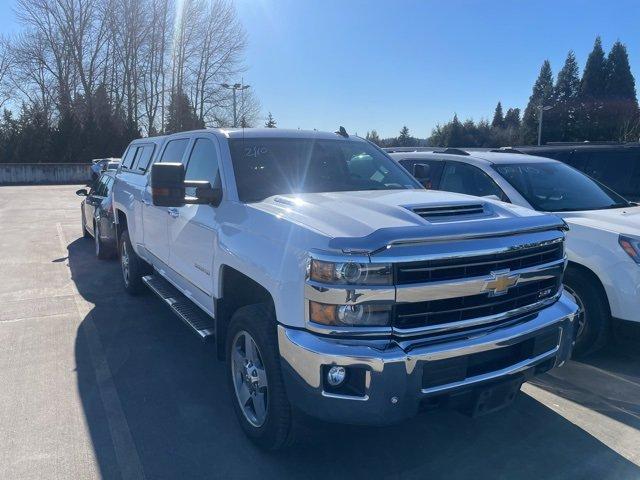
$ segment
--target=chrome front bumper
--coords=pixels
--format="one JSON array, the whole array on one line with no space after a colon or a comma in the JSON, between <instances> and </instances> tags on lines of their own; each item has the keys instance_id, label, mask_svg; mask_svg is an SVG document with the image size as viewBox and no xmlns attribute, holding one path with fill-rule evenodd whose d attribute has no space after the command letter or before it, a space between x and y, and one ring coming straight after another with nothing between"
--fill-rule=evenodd
<instances>
[{"instance_id":1,"label":"chrome front bumper","mask_svg":"<svg viewBox=\"0 0 640 480\"><path fill-rule=\"evenodd\" d=\"M527 320L470 338L435 344L401 343L372 340L346 340L317 335L308 331L278 326L278 339L285 385L289 399L293 406L312 416L333 422L378 425L395 423L417 414L420 404L431 397L450 394L464 390L471 390L485 383L522 376L523 380L535 374L561 365L570 357L574 336L574 318L578 308L568 296L563 295L556 303L532 315ZM554 329L558 332L557 341L544 351L491 371L486 371L455 382L425 386L424 370L437 361L465 357L515 346L527 340ZM365 371L363 394L354 396L329 393L323 385L322 369L332 365L360 368Z\"/></svg>"}]
</instances>

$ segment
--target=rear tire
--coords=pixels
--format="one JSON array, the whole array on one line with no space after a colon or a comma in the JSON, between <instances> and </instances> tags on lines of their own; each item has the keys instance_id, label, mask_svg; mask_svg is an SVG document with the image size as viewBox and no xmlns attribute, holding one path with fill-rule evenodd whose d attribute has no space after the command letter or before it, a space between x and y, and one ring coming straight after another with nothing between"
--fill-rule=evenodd
<instances>
[{"instance_id":1,"label":"rear tire","mask_svg":"<svg viewBox=\"0 0 640 480\"><path fill-rule=\"evenodd\" d=\"M150 269L148 265L136 254L131 245L129 235L127 229L121 233L119 245L120 260L124 286L126 291L132 295L137 295L141 293L144 285L142 279L143 276L149 273Z\"/></svg>"},{"instance_id":2,"label":"rear tire","mask_svg":"<svg viewBox=\"0 0 640 480\"><path fill-rule=\"evenodd\" d=\"M100 232L99 223L94 222L94 240L95 252L97 259L104 260L112 258L113 256L112 248L106 245L100 237Z\"/></svg>"},{"instance_id":3,"label":"rear tire","mask_svg":"<svg viewBox=\"0 0 640 480\"><path fill-rule=\"evenodd\" d=\"M576 358L582 357L598 350L604 346L608 339L610 324L610 315L607 298L596 280L579 269L569 266L565 273L564 279L565 289L576 298L576 302L581 310L577 325L576 339L573 353Z\"/></svg>"},{"instance_id":4,"label":"rear tire","mask_svg":"<svg viewBox=\"0 0 640 480\"><path fill-rule=\"evenodd\" d=\"M275 318L271 308L264 304L244 306L235 312L229 325L226 342L227 378L237 418L246 435L261 448L273 451L278 450L293 443L296 423L283 383L280 362ZM242 346L248 337L257 349L256 362L244 363L246 369L240 368L247 359L246 350ZM262 401L262 395L266 395L266 407L258 409L254 407L254 401ZM255 365L260 373L252 373ZM243 404L241 398L246 399Z\"/></svg>"}]
</instances>

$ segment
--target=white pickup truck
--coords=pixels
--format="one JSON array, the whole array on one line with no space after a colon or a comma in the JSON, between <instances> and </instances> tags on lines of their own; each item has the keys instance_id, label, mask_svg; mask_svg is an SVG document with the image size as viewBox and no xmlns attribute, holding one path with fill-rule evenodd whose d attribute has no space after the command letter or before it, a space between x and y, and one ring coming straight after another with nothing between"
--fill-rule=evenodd
<instances>
[{"instance_id":1,"label":"white pickup truck","mask_svg":"<svg viewBox=\"0 0 640 480\"><path fill-rule=\"evenodd\" d=\"M226 360L229 385L240 424L249 437L265 448L276 449L290 441L298 418L304 414L335 422L381 425L397 422L415 415L421 407L452 406L478 414L493 411L511 402L526 379L564 363L571 354L578 306L562 290L565 224L561 219L497 201L444 192L428 191L376 146L341 129L335 133L278 129L206 130L135 140L126 151L114 185L114 200L124 285L129 292L138 293L146 283L199 337L215 341L219 358Z\"/></svg>"}]
</instances>

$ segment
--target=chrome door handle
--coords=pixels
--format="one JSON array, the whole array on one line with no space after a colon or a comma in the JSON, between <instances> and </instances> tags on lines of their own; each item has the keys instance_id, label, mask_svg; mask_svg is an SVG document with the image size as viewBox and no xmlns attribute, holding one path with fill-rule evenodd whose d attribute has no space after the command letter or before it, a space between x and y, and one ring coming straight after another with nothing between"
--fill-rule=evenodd
<instances>
[{"instance_id":1,"label":"chrome door handle","mask_svg":"<svg viewBox=\"0 0 640 480\"><path fill-rule=\"evenodd\" d=\"M180 215L180 214L177 208L167 208L167 212L171 217L176 218Z\"/></svg>"}]
</instances>

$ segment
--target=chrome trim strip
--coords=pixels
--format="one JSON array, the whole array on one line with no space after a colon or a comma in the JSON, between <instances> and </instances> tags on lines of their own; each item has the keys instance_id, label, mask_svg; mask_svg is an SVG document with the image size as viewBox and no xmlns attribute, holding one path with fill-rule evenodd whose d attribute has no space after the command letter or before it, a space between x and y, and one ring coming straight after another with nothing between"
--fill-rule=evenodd
<instances>
[{"instance_id":1,"label":"chrome trim strip","mask_svg":"<svg viewBox=\"0 0 640 480\"><path fill-rule=\"evenodd\" d=\"M431 326L426 326L409 329L404 329L392 327L394 335L400 337L407 337L424 335L477 326L488 325L512 318L519 317L543 308L556 302L562 296L562 288L553 296L536 303L498 314L461 321Z\"/></svg>"},{"instance_id":2,"label":"chrome trim strip","mask_svg":"<svg viewBox=\"0 0 640 480\"><path fill-rule=\"evenodd\" d=\"M413 303L477 295L488 292L488 284L496 278L492 274L487 276L475 277L451 281L449 280L416 284L397 285L396 303ZM565 259L563 258L552 262L509 272L510 274L519 276L513 288L518 285L525 284L529 282L543 280L562 275Z\"/></svg>"},{"instance_id":3,"label":"chrome trim strip","mask_svg":"<svg viewBox=\"0 0 640 480\"><path fill-rule=\"evenodd\" d=\"M310 321L309 314L308 301L305 302L306 308L305 315L306 327L308 331L324 335L363 337L374 337L389 336L392 334L393 330L391 326L385 327L369 327L363 326L357 327L343 326L332 326L320 324Z\"/></svg>"},{"instance_id":4,"label":"chrome trim strip","mask_svg":"<svg viewBox=\"0 0 640 480\"><path fill-rule=\"evenodd\" d=\"M433 387L421 389L421 393L428 395L436 394L441 392L455 389L460 387L464 387L489 380L517 373L532 367L539 363L554 357L559 352L559 345L547 352L532 358L527 359L505 368L487 373L470 377L460 381Z\"/></svg>"},{"instance_id":5,"label":"chrome trim strip","mask_svg":"<svg viewBox=\"0 0 640 480\"><path fill-rule=\"evenodd\" d=\"M368 395L362 396L353 396L329 393L323 390L321 394L324 397L339 399L344 400L365 401L366 401L370 400Z\"/></svg>"},{"instance_id":6,"label":"chrome trim strip","mask_svg":"<svg viewBox=\"0 0 640 480\"><path fill-rule=\"evenodd\" d=\"M309 300L321 303L335 305L355 305L363 303L391 303L395 301L396 297L396 291L394 286L367 286L369 287L343 285L335 286L331 286L312 281L307 281L305 285L305 298Z\"/></svg>"}]
</instances>

